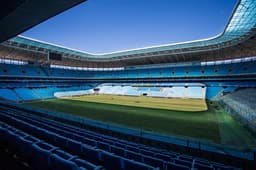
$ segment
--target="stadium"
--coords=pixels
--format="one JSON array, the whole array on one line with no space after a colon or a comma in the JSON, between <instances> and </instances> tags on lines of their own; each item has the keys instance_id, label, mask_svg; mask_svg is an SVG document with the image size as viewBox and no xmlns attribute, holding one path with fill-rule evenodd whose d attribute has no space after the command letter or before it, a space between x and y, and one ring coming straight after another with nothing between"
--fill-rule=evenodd
<instances>
[{"instance_id":1,"label":"stadium","mask_svg":"<svg viewBox=\"0 0 256 170\"><path fill-rule=\"evenodd\" d=\"M238 0L222 33L214 37L200 40L141 48L101 54L93 54L19 35L23 32L83 2L88 3L84 0L68 0L58 1L42 0L36 1L15 0L4 2L0 7L0 117L0 170L16 169L27 170L161 170L250 169L256 169L256 33L256 0Z\"/></svg>"}]
</instances>

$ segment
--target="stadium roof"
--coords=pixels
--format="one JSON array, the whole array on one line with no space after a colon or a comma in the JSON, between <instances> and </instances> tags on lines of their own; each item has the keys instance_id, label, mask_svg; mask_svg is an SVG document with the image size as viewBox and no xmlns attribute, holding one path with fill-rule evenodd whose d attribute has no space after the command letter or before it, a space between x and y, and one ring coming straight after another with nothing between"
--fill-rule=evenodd
<instances>
[{"instance_id":1,"label":"stadium roof","mask_svg":"<svg viewBox=\"0 0 256 170\"><path fill-rule=\"evenodd\" d=\"M2 42L17 35L22 32L36 25L45 20L78 4L86 0L29 0L1 0L0 5L0 42Z\"/></svg>"},{"instance_id":2,"label":"stadium roof","mask_svg":"<svg viewBox=\"0 0 256 170\"><path fill-rule=\"evenodd\" d=\"M218 59L218 55L221 59L225 58L240 57L246 57L255 53L256 51L255 47L256 19L256 0L238 0L237 4L223 32L217 36L207 39L172 44L168 44L137 49L101 54L93 54L44 42L21 36L14 37L5 43L12 46L17 46L20 48L37 49L41 52L46 52L50 51L63 54L63 57L78 59L88 62L94 63L96 67L101 63L110 63L111 66L124 66L146 64L153 64L170 62L191 61ZM236 52L235 56L232 52Z\"/></svg>"}]
</instances>

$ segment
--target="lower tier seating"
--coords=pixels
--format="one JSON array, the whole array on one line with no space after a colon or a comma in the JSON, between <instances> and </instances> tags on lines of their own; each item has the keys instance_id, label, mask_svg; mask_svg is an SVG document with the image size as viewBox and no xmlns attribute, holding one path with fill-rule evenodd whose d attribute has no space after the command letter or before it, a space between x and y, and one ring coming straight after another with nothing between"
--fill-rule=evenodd
<instances>
[{"instance_id":1,"label":"lower tier seating","mask_svg":"<svg viewBox=\"0 0 256 170\"><path fill-rule=\"evenodd\" d=\"M221 96L221 100L225 105L225 107L227 111L237 115L241 120L242 118L242 122L248 126L252 131L256 132L256 107L255 103L256 93L256 88L247 88L245 89L241 89L232 93L230 93L222 97Z\"/></svg>"},{"instance_id":2,"label":"lower tier seating","mask_svg":"<svg viewBox=\"0 0 256 170\"><path fill-rule=\"evenodd\" d=\"M105 135L50 119L42 117L12 108L1 106L0 117L0 133L2 141L0 142L7 145L12 150L16 152L32 167L36 169L64 169L109 169L113 170L118 169L124 170L128 169L139 170L143 169L147 170L160 169L166 170L170 169L238 169L238 168L222 164L191 156L156 148L141 144L119 139L111 136Z\"/></svg>"},{"instance_id":3,"label":"lower tier seating","mask_svg":"<svg viewBox=\"0 0 256 170\"><path fill-rule=\"evenodd\" d=\"M57 86L50 87L46 87L42 88L38 87L30 88L25 87L19 88L0 88L0 98L11 101L19 102L21 101L25 101L40 100L44 99L55 98L54 93L59 91L63 92L68 91L77 91L82 90L84 91L91 87L86 86L63 87L55 87Z\"/></svg>"}]
</instances>

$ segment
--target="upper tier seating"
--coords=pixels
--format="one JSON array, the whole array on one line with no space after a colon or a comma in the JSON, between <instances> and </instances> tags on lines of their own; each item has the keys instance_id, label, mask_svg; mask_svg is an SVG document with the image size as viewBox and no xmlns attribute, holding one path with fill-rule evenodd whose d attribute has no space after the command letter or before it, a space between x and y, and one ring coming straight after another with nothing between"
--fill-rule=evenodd
<instances>
[{"instance_id":1,"label":"upper tier seating","mask_svg":"<svg viewBox=\"0 0 256 170\"><path fill-rule=\"evenodd\" d=\"M136 67L138 68L128 68L124 70L96 70L71 70L67 69L53 68L42 66L21 65L7 64L0 64L0 76L18 76L49 77L82 78L104 79L135 78L160 78L171 77L175 78L180 77L201 77L216 76L220 76L241 75L252 74L256 72L256 61L248 61L246 62L234 63L214 65L201 65L179 66L163 67L159 66L159 68L152 67L144 68Z\"/></svg>"}]
</instances>

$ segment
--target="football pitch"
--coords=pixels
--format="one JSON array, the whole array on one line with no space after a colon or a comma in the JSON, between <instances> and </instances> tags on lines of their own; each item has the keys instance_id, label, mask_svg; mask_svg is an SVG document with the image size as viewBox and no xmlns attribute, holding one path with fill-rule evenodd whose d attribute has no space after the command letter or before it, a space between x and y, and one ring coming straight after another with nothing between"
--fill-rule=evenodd
<instances>
[{"instance_id":1,"label":"football pitch","mask_svg":"<svg viewBox=\"0 0 256 170\"><path fill-rule=\"evenodd\" d=\"M32 106L64 113L99 121L145 130L161 133L173 136L187 137L210 141L215 143L242 147L255 146L256 141L249 131L241 125L222 109L217 102L211 102L207 103L203 100L199 99L181 99L159 98L155 98L142 96L138 97L107 95L85 95L87 96L72 97L31 102L25 104Z\"/></svg>"}]
</instances>

